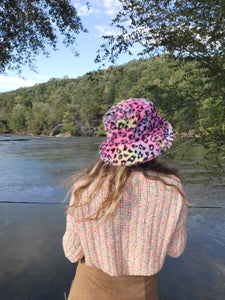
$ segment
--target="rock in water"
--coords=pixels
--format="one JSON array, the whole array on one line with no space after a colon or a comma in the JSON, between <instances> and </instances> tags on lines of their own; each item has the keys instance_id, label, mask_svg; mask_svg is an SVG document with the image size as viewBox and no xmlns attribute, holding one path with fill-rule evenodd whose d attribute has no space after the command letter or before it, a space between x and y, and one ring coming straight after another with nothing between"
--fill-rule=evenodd
<instances>
[{"instance_id":1,"label":"rock in water","mask_svg":"<svg viewBox=\"0 0 225 300\"><path fill-rule=\"evenodd\" d=\"M54 136L59 134L61 129L62 128L66 125L63 123L61 123L55 126L50 134L50 136Z\"/></svg>"}]
</instances>

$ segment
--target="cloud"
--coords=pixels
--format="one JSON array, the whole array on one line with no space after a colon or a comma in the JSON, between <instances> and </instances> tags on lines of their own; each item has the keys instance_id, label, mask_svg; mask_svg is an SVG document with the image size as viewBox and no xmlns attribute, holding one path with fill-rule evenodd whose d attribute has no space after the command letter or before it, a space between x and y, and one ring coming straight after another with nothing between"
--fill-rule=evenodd
<instances>
[{"instance_id":1,"label":"cloud","mask_svg":"<svg viewBox=\"0 0 225 300\"><path fill-rule=\"evenodd\" d=\"M11 77L2 75L0 75L0 92L8 91L17 89L23 87L29 87L34 85L38 83L40 83L39 82L31 80L27 80L20 78Z\"/></svg>"},{"instance_id":2,"label":"cloud","mask_svg":"<svg viewBox=\"0 0 225 300\"><path fill-rule=\"evenodd\" d=\"M95 25L94 28L98 31L99 35L99 36L106 35L114 35L117 33L111 28L113 27L100 25Z\"/></svg>"},{"instance_id":3,"label":"cloud","mask_svg":"<svg viewBox=\"0 0 225 300\"><path fill-rule=\"evenodd\" d=\"M110 9L112 10L107 10L104 12L108 15L112 16L116 14L116 10L114 9Z\"/></svg>"},{"instance_id":4,"label":"cloud","mask_svg":"<svg viewBox=\"0 0 225 300\"><path fill-rule=\"evenodd\" d=\"M77 10L79 16L88 16L92 14L101 13L103 13L111 16L116 14L116 13L119 9L121 6L120 2L117 0L89 0L89 9L88 6L81 0L75 0L73 3L74 6Z\"/></svg>"},{"instance_id":5,"label":"cloud","mask_svg":"<svg viewBox=\"0 0 225 300\"><path fill-rule=\"evenodd\" d=\"M84 1L76 0L73 3L73 4L77 11L79 16L83 17L84 16L88 16L92 14L99 13L100 11L99 6L100 8L100 1L87 1L90 3L90 7L89 8L87 4L84 4Z\"/></svg>"},{"instance_id":6,"label":"cloud","mask_svg":"<svg viewBox=\"0 0 225 300\"><path fill-rule=\"evenodd\" d=\"M115 16L118 12L121 7L121 3L117 0L102 0L102 4L104 8L105 8L104 13L111 16Z\"/></svg>"},{"instance_id":7,"label":"cloud","mask_svg":"<svg viewBox=\"0 0 225 300\"><path fill-rule=\"evenodd\" d=\"M121 6L120 2L117 0L102 0L102 3L105 8L110 9L115 9Z\"/></svg>"}]
</instances>

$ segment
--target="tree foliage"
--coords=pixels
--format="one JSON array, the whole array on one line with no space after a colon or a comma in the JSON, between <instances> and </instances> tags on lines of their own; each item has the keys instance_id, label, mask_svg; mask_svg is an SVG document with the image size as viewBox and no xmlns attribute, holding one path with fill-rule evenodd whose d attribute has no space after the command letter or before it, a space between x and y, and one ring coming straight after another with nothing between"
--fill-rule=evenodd
<instances>
[{"instance_id":1,"label":"tree foliage","mask_svg":"<svg viewBox=\"0 0 225 300\"><path fill-rule=\"evenodd\" d=\"M33 134L50 134L51 130L59 123L64 123L66 128L62 129L75 135L80 131L72 125L80 122L87 128L96 127L96 133L100 135L104 133L102 122L102 116L113 103L132 97L144 97L156 103L157 111L171 122L177 134L181 136L195 137L202 141L210 142L224 141L225 131L225 88L222 82L218 91L218 82L213 82L200 67L196 61L188 61L164 55L160 56L137 61L132 61L125 65L116 67L112 66L100 72L92 72L76 79L53 79L48 82L28 88L22 88L15 91L0 94L0 132L24 133Z\"/></svg>"},{"instance_id":2,"label":"tree foliage","mask_svg":"<svg viewBox=\"0 0 225 300\"><path fill-rule=\"evenodd\" d=\"M48 56L46 48L47 44L56 50L57 44L57 30L64 38L63 43L67 46L75 43L77 34L86 31L83 26L75 8L71 2L67 0L38 0L34 1L24 0L2 0L0 4L0 73L4 73L6 69L15 69L19 70L23 64L27 64L32 68L34 68L35 55L42 53ZM76 51L73 52L77 55Z\"/></svg>"},{"instance_id":3,"label":"tree foliage","mask_svg":"<svg viewBox=\"0 0 225 300\"><path fill-rule=\"evenodd\" d=\"M120 0L122 7L111 24L117 28L118 32L116 35L104 36L105 42L102 46L95 61L101 61L107 58L113 62L122 52L131 53L132 46L139 46L139 55L155 55L164 52L169 53L178 57L186 57L200 61L202 65L214 73L225 73L225 0L213 0L209 1L201 0L124 0Z\"/></svg>"}]
</instances>

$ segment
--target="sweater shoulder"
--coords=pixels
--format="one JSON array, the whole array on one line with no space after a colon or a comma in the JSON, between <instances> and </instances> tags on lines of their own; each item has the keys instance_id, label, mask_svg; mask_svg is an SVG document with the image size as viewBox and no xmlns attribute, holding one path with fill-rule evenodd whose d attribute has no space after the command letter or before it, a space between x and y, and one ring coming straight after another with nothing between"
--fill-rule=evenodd
<instances>
[{"instance_id":1,"label":"sweater shoulder","mask_svg":"<svg viewBox=\"0 0 225 300\"><path fill-rule=\"evenodd\" d=\"M144 174L138 171L135 171L131 173L130 178L131 181L136 181L140 180L141 181L145 180L148 182L155 179L155 181L158 177L159 181L161 179L167 183L170 183L175 185L179 185L181 184L181 180L175 175L171 174L166 174L153 171L147 171L147 173L148 177L145 177Z\"/></svg>"},{"instance_id":2,"label":"sweater shoulder","mask_svg":"<svg viewBox=\"0 0 225 300\"><path fill-rule=\"evenodd\" d=\"M184 190L183 185L180 179L176 175L159 173L154 171L147 171L148 178L142 173L137 171L133 171L128 179L127 186L138 185L143 185L143 184L147 186L152 187L153 182L159 186L164 186L164 187L168 186L172 186L177 187L184 195Z\"/></svg>"}]
</instances>

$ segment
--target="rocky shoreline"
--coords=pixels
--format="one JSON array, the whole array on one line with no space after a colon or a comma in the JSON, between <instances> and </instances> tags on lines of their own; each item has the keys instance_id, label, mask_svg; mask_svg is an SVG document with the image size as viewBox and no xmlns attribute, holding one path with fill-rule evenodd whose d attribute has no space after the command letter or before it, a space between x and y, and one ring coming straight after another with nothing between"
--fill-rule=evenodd
<instances>
[{"instance_id":1,"label":"rocky shoreline","mask_svg":"<svg viewBox=\"0 0 225 300\"><path fill-rule=\"evenodd\" d=\"M52 130L50 134L50 136L59 136L57 135L64 136L97 136L97 134L99 126L99 121L98 119L94 119L87 122L80 120L76 120L74 118L70 124L64 123L60 123L55 126Z\"/></svg>"},{"instance_id":2,"label":"rocky shoreline","mask_svg":"<svg viewBox=\"0 0 225 300\"><path fill-rule=\"evenodd\" d=\"M44 136L61 137L82 136L105 136L104 131L100 133L99 126L99 120L94 120L87 122L86 122L79 120L73 120L73 121L68 128L68 124L64 123L60 123L55 126L51 131L50 134L46 134L42 133L38 134L38 136ZM0 133L0 135L5 136L13 134L17 135L36 136L36 134L34 134L30 133L25 130L23 132L23 130L19 132L4 132ZM11 137L10 139L0 139L0 142L7 141L12 141ZM23 139L16 139L17 141Z\"/></svg>"}]
</instances>

